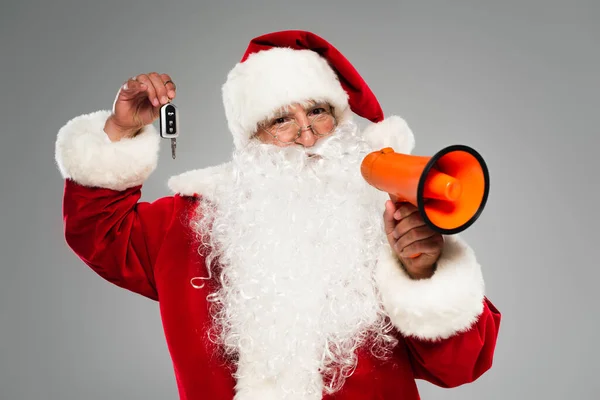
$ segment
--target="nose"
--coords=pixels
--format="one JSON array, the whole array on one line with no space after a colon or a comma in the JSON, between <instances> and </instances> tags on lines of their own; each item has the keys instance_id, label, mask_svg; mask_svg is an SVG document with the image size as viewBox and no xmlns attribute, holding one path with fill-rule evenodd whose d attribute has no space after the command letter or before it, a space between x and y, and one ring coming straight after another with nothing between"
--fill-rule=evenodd
<instances>
[{"instance_id":1,"label":"nose","mask_svg":"<svg viewBox=\"0 0 600 400\"><path fill-rule=\"evenodd\" d=\"M296 143L300 144L305 147L310 147L314 146L317 141L317 137L314 134L311 127L306 125L304 126L300 127L301 131L300 137L296 140Z\"/></svg>"}]
</instances>

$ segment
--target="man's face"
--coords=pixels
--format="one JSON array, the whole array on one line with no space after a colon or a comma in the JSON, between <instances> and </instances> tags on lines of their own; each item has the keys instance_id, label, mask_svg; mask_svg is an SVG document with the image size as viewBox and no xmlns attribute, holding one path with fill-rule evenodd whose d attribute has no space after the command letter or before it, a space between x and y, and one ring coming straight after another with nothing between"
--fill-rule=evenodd
<instances>
[{"instance_id":1,"label":"man's face","mask_svg":"<svg viewBox=\"0 0 600 400\"><path fill-rule=\"evenodd\" d=\"M309 102L307 105L295 104L290 105L282 109L275 117L260 124L260 126L255 136L260 141L267 144L272 144L281 147L296 145L301 145L306 148L313 147L319 140L332 134L335 127L335 119L332 114L332 109L327 103Z\"/></svg>"}]
</instances>

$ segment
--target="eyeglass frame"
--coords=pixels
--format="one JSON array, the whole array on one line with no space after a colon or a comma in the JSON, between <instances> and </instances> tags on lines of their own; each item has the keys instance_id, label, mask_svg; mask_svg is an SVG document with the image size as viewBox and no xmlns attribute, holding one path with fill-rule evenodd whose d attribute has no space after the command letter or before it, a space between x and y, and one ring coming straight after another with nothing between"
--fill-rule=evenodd
<instances>
[{"instance_id":1,"label":"eyeglass frame","mask_svg":"<svg viewBox=\"0 0 600 400\"><path fill-rule=\"evenodd\" d=\"M334 112L335 108L333 106L329 105L330 110L324 112L332 116L334 123L332 130L326 134L320 134L316 133L312 126L314 120L324 114L319 114L314 117L310 120L310 124L305 126L300 126L295 122L294 122L299 128L295 138L289 142L284 142L280 140L277 136L266 130L264 126L260 125L259 124L259 128L268 134L280 143L286 145L290 145L295 143L301 137L302 133L306 128L310 129L313 135L320 137L324 137L329 135L334 131L337 126L338 122L335 116Z\"/></svg>"}]
</instances>

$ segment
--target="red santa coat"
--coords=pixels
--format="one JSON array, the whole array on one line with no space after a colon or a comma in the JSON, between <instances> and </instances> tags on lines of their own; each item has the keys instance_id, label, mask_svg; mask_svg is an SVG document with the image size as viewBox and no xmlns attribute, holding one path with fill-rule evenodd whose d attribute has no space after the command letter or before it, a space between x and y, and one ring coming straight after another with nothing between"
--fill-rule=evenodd
<instances>
[{"instance_id":1,"label":"red santa coat","mask_svg":"<svg viewBox=\"0 0 600 400\"><path fill-rule=\"evenodd\" d=\"M140 201L142 184L156 166L159 138L152 125L148 126L135 138L111 143L102 129L109 112L101 111L72 119L59 132L56 144L56 162L65 180L63 209L66 241L77 256L100 276L114 284L158 302L166 340L172 360L180 398L187 400L230 400L234 398L236 382L232 376L230 363L219 356L218 349L207 340L206 332L211 323L206 297L211 291L211 287L196 288L190 284L192 278L205 275L206 265L197 251L198 245L188 219L195 212L202 189L210 194L210 186L219 169L191 172L171 180L171 185L177 193L150 203ZM399 343L390 359L384 361L374 358L366 348L359 351L357 369L339 392L322 398L330 400L365 400L420 399L415 380L421 379L442 387L451 388L474 381L491 367L500 323L500 313L484 295L482 274L473 252L457 235L447 237L435 276L426 280L414 281L404 274L390 249L383 249L378 263L377 280L384 305L394 326ZM402 143L394 142L397 149Z\"/></svg>"}]
</instances>

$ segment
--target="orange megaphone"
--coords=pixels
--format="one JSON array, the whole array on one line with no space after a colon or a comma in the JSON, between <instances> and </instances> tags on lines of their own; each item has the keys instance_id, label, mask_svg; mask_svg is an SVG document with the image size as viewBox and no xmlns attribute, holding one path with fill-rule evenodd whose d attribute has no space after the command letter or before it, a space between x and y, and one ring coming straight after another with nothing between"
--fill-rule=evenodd
<instances>
[{"instance_id":1,"label":"orange megaphone","mask_svg":"<svg viewBox=\"0 0 600 400\"><path fill-rule=\"evenodd\" d=\"M389 147L368 154L363 160L361 167L362 176L368 183L378 189L396 197L401 201L406 201L417 207L425 222L429 227L441 234L456 234L471 226L481 214L486 203L489 191L489 173L486 165L480 154L472 148L462 145L452 145L441 150L431 157L416 156L397 153Z\"/></svg>"}]
</instances>

